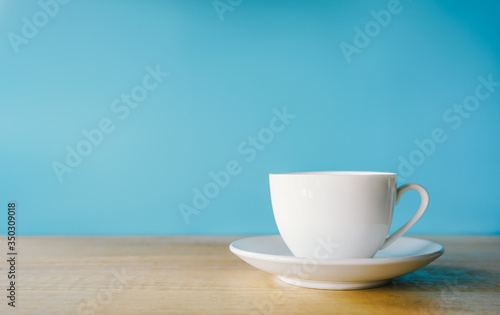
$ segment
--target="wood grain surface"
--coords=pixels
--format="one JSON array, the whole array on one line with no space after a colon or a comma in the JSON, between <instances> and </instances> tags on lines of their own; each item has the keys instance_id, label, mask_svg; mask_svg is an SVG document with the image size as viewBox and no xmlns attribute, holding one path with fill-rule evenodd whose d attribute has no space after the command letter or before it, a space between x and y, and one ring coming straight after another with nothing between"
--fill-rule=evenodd
<instances>
[{"instance_id":1,"label":"wood grain surface","mask_svg":"<svg viewBox=\"0 0 500 315\"><path fill-rule=\"evenodd\" d=\"M492 314L500 314L500 236L421 236L423 238L439 242L445 246L445 255L419 271L394 279L390 284L378 288L353 291L331 291L300 288L283 283L274 276L251 267L229 251L228 243L241 237L164 236L62 237L22 237L18 239L16 308L8 307L6 294L2 294L0 310L2 314L230 314ZM1 288L8 288L6 254L1 265Z\"/></svg>"}]
</instances>

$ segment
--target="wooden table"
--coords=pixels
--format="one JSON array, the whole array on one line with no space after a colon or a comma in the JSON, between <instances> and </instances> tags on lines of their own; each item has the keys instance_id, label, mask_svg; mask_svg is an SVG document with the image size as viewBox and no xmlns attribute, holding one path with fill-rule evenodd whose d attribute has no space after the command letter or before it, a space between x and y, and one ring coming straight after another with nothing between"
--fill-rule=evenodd
<instances>
[{"instance_id":1,"label":"wooden table","mask_svg":"<svg viewBox=\"0 0 500 315\"><path fill-rule=\"evenodd\" d=\"M2 314L177 314L336 314L424 314L457 313L500 314L500 236L428 236L422 237L445 245L445 254L432 264L411 274L394 279L391 284L378 288L355 291L329 291L300 288L282 283L275 277L251 267L229 251L228 244L239 237L160 236L156 237L22 237L18 237L16 304L15 312L7 304L7 297L2 293L0 310ZM0 282L2 289L7 288L6 259L2 259ZM1 245L7 247L3 239Z\"/></svg>"}]
</instances>

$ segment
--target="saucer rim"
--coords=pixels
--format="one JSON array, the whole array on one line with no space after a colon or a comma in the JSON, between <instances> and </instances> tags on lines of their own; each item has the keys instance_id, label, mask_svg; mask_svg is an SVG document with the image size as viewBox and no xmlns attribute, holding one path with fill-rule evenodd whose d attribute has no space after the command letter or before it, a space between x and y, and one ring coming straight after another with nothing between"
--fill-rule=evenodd
<instances>
[{"instance_id":1,"label":"saucer rim","mask_svg":"<svg viewBox=\"0 0 500 315\"><path fill-rule=\"evenodd\" d=\"M279 237L283 241L279 234L274 234L272 235L266 235L246 237L232 242L229 246L230 251L236 255L253 259L263 259L277 261L285 263L294 263L315 260L319 265L332 266L373 265L384 265L390 263L396 263L418 261L431 258L436 259L444 254L445 250L443 245L439 243L416 237L401 236L395 243L402 239L410 239L427 242L436 245L440 249L428 253L416 255L411 255L399 257L366 258L357 258L328 260L317 260L310 258L259 253L241 249L234 246L235 243L247 239L260 238Z\"/></svg>"}]
</instances>

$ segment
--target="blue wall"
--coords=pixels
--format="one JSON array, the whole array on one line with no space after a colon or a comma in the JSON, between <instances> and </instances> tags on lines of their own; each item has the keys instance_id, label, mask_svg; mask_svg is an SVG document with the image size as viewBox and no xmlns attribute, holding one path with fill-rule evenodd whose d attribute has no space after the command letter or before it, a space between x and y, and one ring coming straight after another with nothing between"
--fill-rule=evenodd
<instances>
[{"instance_id":1,"label":"blue wall","mask_svg":"<svg viewBox=\"0 0 500 315\"><path fill-rule=\"evenodd\" d=\"M500 233L500 200L497 196L500 154L500 25L498 1L372 1L364 3L345 1L181 1L3 1L0 5L0 151L0 207L7 208L7 201L17 201L19 234L260 234L277 233L271 209L268 181L268 173L325 170L366 170L399 172L400 183L416 182L425 186L431 194L431 207L411 233ZM396 210L394 228L409 218L419 202L416 193L408 193ZM0 232L6 232L6 214L0 218Z\"/></svg>"}]
</instances>

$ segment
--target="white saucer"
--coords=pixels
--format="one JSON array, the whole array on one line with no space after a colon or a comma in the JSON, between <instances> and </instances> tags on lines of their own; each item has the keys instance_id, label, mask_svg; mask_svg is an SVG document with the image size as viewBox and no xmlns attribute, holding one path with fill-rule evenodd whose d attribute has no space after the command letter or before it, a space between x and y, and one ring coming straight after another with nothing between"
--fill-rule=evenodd
<instances>
[{"instance_id":1,"label":"white saucer","mask_svg":"<svg viewBox=\"0 0 500 315\"><path fill-rule=\"evenodd\" d=\"M393 278L412 272L432 262L444 253L444 247L438 243L410 237L401 237L392 244L377 253L374 258L335 260L319 260L295 257L291 253L283 241L280 235L270 235L266 236L250 237L233 242L229 247L232 252L251 265L263 271L277 275L279 279L290 284L303 287L319 289L344 290L362 289L380 286L388 282Z\"/></svg>"}]
</instances>

